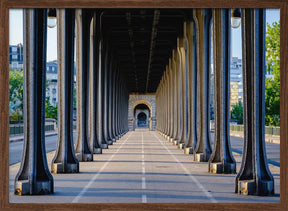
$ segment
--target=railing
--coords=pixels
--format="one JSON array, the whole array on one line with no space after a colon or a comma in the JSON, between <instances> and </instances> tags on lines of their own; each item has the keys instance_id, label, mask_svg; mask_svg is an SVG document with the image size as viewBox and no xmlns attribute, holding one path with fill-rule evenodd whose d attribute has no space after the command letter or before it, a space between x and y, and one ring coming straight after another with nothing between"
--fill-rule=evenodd
<instances>
[{"instance_id":1,"label":"railing","mask_svg":"<svg viewBox=\"0 0 288 211\"><path fill-rule=\"evenodd\" d=\"M280 127L274 126L265 126L265 135L278 136L280 136ZM244 126L242 125L234 125L230 124L230 131L237 132L244 132ZM210 130L214 131L215 129L215 124L213 120L211 120L210 123Z\"/></svg>"},{"instance_id":2,"label":"railing","mask_svg":"<svg viewBox=\"0 0 288 211\"><path fill-rule=\"evenodd\" d=\"M280 136L280 127L266 126L265 127L265 134L268 135L276 136ZM230 131L244 132L244 126L242 125L230 125Z\"/></svg>"},{"instance_id":3,"label":"railing","mask_svg":"<svg viewBox=\"0 0 288 211\"><path fill-rule=\"evenodd\" d=\"M10 125L9 126L9 133L10 137L12 135L18 135L23 134L23 129L24 131L23 124L12 124ZM57 129L56 122L52 122L50 121L45 123L45 131L56 131Z\"/></svg>"}]
</instances>

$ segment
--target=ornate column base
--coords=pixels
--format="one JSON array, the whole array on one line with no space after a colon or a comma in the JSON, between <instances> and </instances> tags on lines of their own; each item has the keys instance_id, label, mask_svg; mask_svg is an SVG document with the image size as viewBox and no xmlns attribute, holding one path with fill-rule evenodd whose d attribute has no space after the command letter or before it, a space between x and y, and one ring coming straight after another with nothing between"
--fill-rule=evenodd
<instances>
[{"instance_id":1,"label":"ornate column base","mask_svg":"<svg viewBox=\"0 0 288 211\"><path fill-rule=\"evenodd\" d=\"M174 139L172 143L175 147L176 146L178 145L178 140Z\"/></svg>"},{"instance_id":2,"label":"ornate column base","mask_svg":"<svg viewBox=\"0 0 288 211\"><path fill-rule=\"evenodd\" d=\"M195 154L194 155L194 162L206 162L209 160L205 157L204 153L197 153Z\"/></svg>"},{"instance_id":3,"label":"ornate column base","mask_svg":"<svg viewBox=\"0 0 288 211\"><path fill-rule=\"evenodd\" d=\"M112 141L115 142L116 142L116 138L112 138Z\"/></svg>"},{"instance_id":4,"label":"ornate column base","mask_svg":"<svg viewBox=\"0 0 288 211\"><path fill-rule=\"evenodd\" d=\"M184 154L193 154L193 148L191 147L184 147Z\"/></svg>"},{"instance_id":5,"label":"ornate column base","mask_svg":"<svg viewBox=\"0 0 288 211\"><path fill-rule=\"evenodd\" d=\"M172 143L173 143L174 138L169 138L169 142Z\"/></svg>"},{"instance_id":6,"label":"ornate column base","mask_svg":"<svg viewBox=\"0 0 288 211\"><path fill-rule=\"evenodd\" d=\"M63 163L53 163L51 171L51 173L57 174L62 173L79 173L79 163L74 163L68 164L67 163L65 167Z\"/></svg>"},{"instance_id":7,"label":"ornate column base","mask_svg":"<svg viewBox=\"0 0 288 211\"><path fill-rule=\"evenodd\" d=\"M86 154L76 153L76 157L78 158L79 162L88 162L93 161L93 154Z\"/></svg>"},{"instance_id":8,"label":"ornate column base","mask_svg":"<svg viewBox=\"0 0 288 211\"><path fill-rule=\"evenodd\" d=\"M218 163L210 163L209 166L209 173L218 174L235 174L236 172L236 163L228 163L224 164L224 167L223 164L220 162L216 162Z\"/></svg>"},{"instance_id":9,"label":"ornate column base","mask_svg":"<svg viewBox=\"0 0 288 211\"><path fill-rule=\"evenodd\" d=\"M108 149L108 144L101 144L101 148L104 149Z\"/></svg>"},{"instance_id":10,"label":"ornate column base","mask_svg":"<svg viewBox=\"0 0 288 211\"><path fill-rule=\"evenodd\" d=\"M34 187L30 188L32 181L26 180L20 180L15 183L15 195L43 195L50 194L54 193L54 190L53 181L38 181L34 182Z\"/></svg>"},{"instance_id":11,"label":"ornate column base","mask_svg":"<svg viewBox=\"0 0 288 211\"><path fill-rule=\"evenodd\" d=\"M109 140L107 141L108 145L113 145L113 141L111 140Z\"/></svg>"},{"instance_id":12,"label":"ornate column base","mask_svg":"<svg viewBox=\"0 0 288 211\"><path fill-rule=\"evenodd\" d=\"M263 196L274 195L274 181L269 180L267 181L263 180L258 182L258 191L257 193L256 182L255 180L241 180L243 181L238 181L238 194L247 195L256 195Z\"/></svg>"},{"instance_id":13,"label":"ornate column base","mask_svg":"<svg viewBox=\"0 0 288 211\"><path fill-rule=\"evenodd\" d=\"M177 145L179 146L176 148L180 149L184 149L185 145L185 143L179 143L179 141Z\"/></svg>"},{"instance_id":14,"label":"ornate column base","mask_svg":"<svg viewBox=\"0 0 288 211\"><path fill-rule=\"evenodd\" d=\"M102 148L93 148L93 154L102 154Z\"/></svg>"}]
</instances>

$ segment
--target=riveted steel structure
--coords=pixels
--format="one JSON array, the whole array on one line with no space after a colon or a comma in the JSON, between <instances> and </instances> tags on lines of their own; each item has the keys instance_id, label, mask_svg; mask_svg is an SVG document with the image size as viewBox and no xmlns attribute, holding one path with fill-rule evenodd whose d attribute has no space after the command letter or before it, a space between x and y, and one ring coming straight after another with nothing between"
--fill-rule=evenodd
<instances>
[{"instance_id":1,"label":"riveted steel structure","mask_svg":"<svg viewBox=\"0 0 288 211\"><path fill-rule=\"evenodd\" d=\"M239 172L236 177L235 188L235 192L245 195L269 195L274 194L274 180L269 170L266 157L265 142L265 71L265 18L265 9L242 9L242 33L243 41L242 46L243 70L244 106L244 143L242 164Z\"/></svg>"},{"instance_id":2,"label":"riveted steel structure","mask_svg":"<svg viewBox=\"0 0 288 211\"><path fill-rule=\"evenodd\" d=\"M134 109L141 103L146 105L149 119L149 130L154 130L156 121L156 129L162 136L182 150L196 162L206 162L210 173L235 173L236 165L230 149L229 130L229 99L230 9L57 9L58 25L59 113L58 123L59 135L56 154L52 162L52 173L79 173L79 162L93 161L93 154L105 152L113 142L120 141L122 136L129 130L128 121L132 131L135 127ZM264 138L264 79L265 57L265 9L243 9L242 21L244 93L244 119L245 131L243 159L240 171L236 177L234 192L244 194L269 195L274 193L274 181L267 165ZM43 9L26 9L24 24L25 33L24 42L25 63L24 67L24 120L25 124L23 157L20 169L15 179L15 194L21 195L32 194L46 194L53 193L53 178L48 169L45 153L44 134L46 49L47 11ZM213 26L213 45L215 121L215 139L213 151L210 141L209 119L210 121L209 106L210 32L211 23ZM73 97L74 47L76 49L77 117L77 138L74 149L72 125ZM129 99L134 103L129 107ZM74 32L76 39L74 44Z\"/></svg>"},{"instance_id":3,"label":"riveted steel structure","mask_svg":"<svg viewBox=\"0 0 288 211\"><path fill-rule=\"evenodd\" d=\"M215 135L214 146L212 154L209 160L209 172L214 173L236 173L236 162L233 156L230 148L229 121L230 83L229 76L230 78L230 47L229 49L230 41L230 13L229 9L213 9L213 36L214 76L214 81L215 89L214 93L215 115Z\"/></svg>"},{"instance_id":4,"label":"riveted steel structure","mask_svg":"<svg viewBox=\"0 0 288 211\"><path fill-rule=\"evenodd\" d=\"M76 27L77 25L76 33L76 56L77 76L78 80L77 85L77 99L78 97L77 106L77 135L76 154L79 161L93 161L93 152L90 146L88 119L89 112L89 85L88 81L89 75L89 57L90 49L89 51L90 37L90 27L91 15L90 11L83 9L76 9Z\"/></svg>"},{"instance_id":5,"label":"riveted steel structure","mask_svg":"<svg viewBox=\"0 0 288 211\"><path fill-rule=\"evenodd\" d=\"M74 42L75 20L75 9L57 9L58 25L58 54L58 69L59 77L58 84L59 96L58 107L59 109L58 122L59 120L57 150L54 159L53 158L51 169L52 173L74 173L79 172L79 162L75 155L73 137L73 90L74 56Z\"/></svg>"},{"instance_id":6,"label":"riveted steel structure","mask_svg":"<svg viewBox=\"0 0 288 211\"><path fill-rule=\"evenodd\" d=\"M44 118L45 110L45 96L46 62L47 23L47 9L25 9L24 14L24 92L24 147L21 165L15 179L15 187L14 191L16 195L31 195L50 194L54 192L54 188L53 177L49 171L46 158L45 143L45 122Z\"/></svg>"},{"instance_id":7,"label":"riveted steel structure","mask_svg":"<svg viewBox=\"0 0 288 211\"><path fill-rule=\"evenodd\" d=\"M209 40L210 37L209 32L211 17L211 9L194 9L194 19L196 24L197 32L197 67L198 82L199 86L199 135L193 154L194 154L194 161L208 161L212 152L210 141L209 124L210 117L209 116L209 57L210 59L209 52L210 47Z\"/></svg>"}]
</instances>

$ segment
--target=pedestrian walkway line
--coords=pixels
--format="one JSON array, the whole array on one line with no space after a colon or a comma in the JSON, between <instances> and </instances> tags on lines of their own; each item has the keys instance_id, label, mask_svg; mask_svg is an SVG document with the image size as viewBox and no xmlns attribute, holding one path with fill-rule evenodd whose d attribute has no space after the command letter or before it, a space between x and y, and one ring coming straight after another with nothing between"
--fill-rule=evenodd
<instances>
[{"instance_id":1,"label":"pedestrian walkway line","mask_svg":"<svg viewBox=\"0 0 288 211\"><path fill-rule=\"evenodd\" d=\"M142 154L142 176L143 174L142 179L142 190L145 190L146 188L146 184L145 171L145 167L144 152L144 146L143 131L141 134L141 138ZM142 203L147 203L147 196L146 194L142 194Z\"/></svg>"},{"instance_id":2,"label":"pedestrian walkway line","mask_svg":"<svg viewBox=\"0 0 288 211\"><path fill-rule=\"evenodd\" d=\"M120 146L112 156L111 154L111 157L107 161L94 176L89 182L82 190L73 200L72 203L77 203L84 194L90 187L95 181L102 172L107 166L114 157L119 151L122 147L127 141L129 137L134 133L132 131L129 135Z\"/></svg>"},{"instance_id":3,"label":"pedestrian walkway line","mask_svg":"<svg viewBox=\"0 0 288 211\"><path fill-rule=\"evenodd\" d=\"M203 186L197 179L197 178L190 173L187 169L171 152L167 147L167 146L163 144L161 140L155 135L155 132L152 132L155 138L157 138L160 143L168 152L173 158L182 168L190 178L202 191L207 197L211 202L216 203L217 203L217 201Z\"/></svg>"},{"instance_id":4,"label":"pedestrian walkway line","mask_svg":"<svg viewBox=\"0 0 288 211\"><path fill-rule=\"evenodd\" d=\"M142 195L142 203L147 203L147 197L144 193L144 195Z\"/></svg>"},{"instance_id":5,"label":"pedestrian walkway line","mask_svg":"<svg viewBox=\"0 0 288 211\"><path fill-rule=\"evenodd\" d=\"M142 189L146 189L146 181L145 177L142 177Z\"/></svg>"}]
</instances>

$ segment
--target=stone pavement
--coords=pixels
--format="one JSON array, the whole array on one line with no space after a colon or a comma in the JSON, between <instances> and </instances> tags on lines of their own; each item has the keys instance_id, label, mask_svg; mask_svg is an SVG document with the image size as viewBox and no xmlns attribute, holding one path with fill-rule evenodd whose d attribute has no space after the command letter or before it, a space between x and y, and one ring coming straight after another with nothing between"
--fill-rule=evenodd
<instances>
[{"instance_id":1,"label":"stone pavement","mask_svg":"<svg viewBox=\"0 0 288 211\"><path fill-rule=\"evenodd\" d=\"M55 193L50 195L40 196L16 196L13 194L14 188L14 178L20 166L20 163L10 166L10 197L10 203L26 203L30 202L45 203L63 203L67 202L78 203L170 203L179 203L218 202L222 203L231 202L249 202L253 203L264 202L280 202L280 167L269 165L275 181L275 196L270 197L248 196L238 195L234 193L235 175L214 175L208 173L208 167L207 163L193 163L191 155L184 155L183 150L178 149L166 140L156 132L141 130L129 132L107 149L103 149L103 154L94 154L94 162L80 162L80 173L76 174L53 174L54 180ZM241 156L238 154L234 154L237 164L237 172L240 168ZM47 153L47 158L49 167L55 151Z\"/></svg>"}]
</instances>

